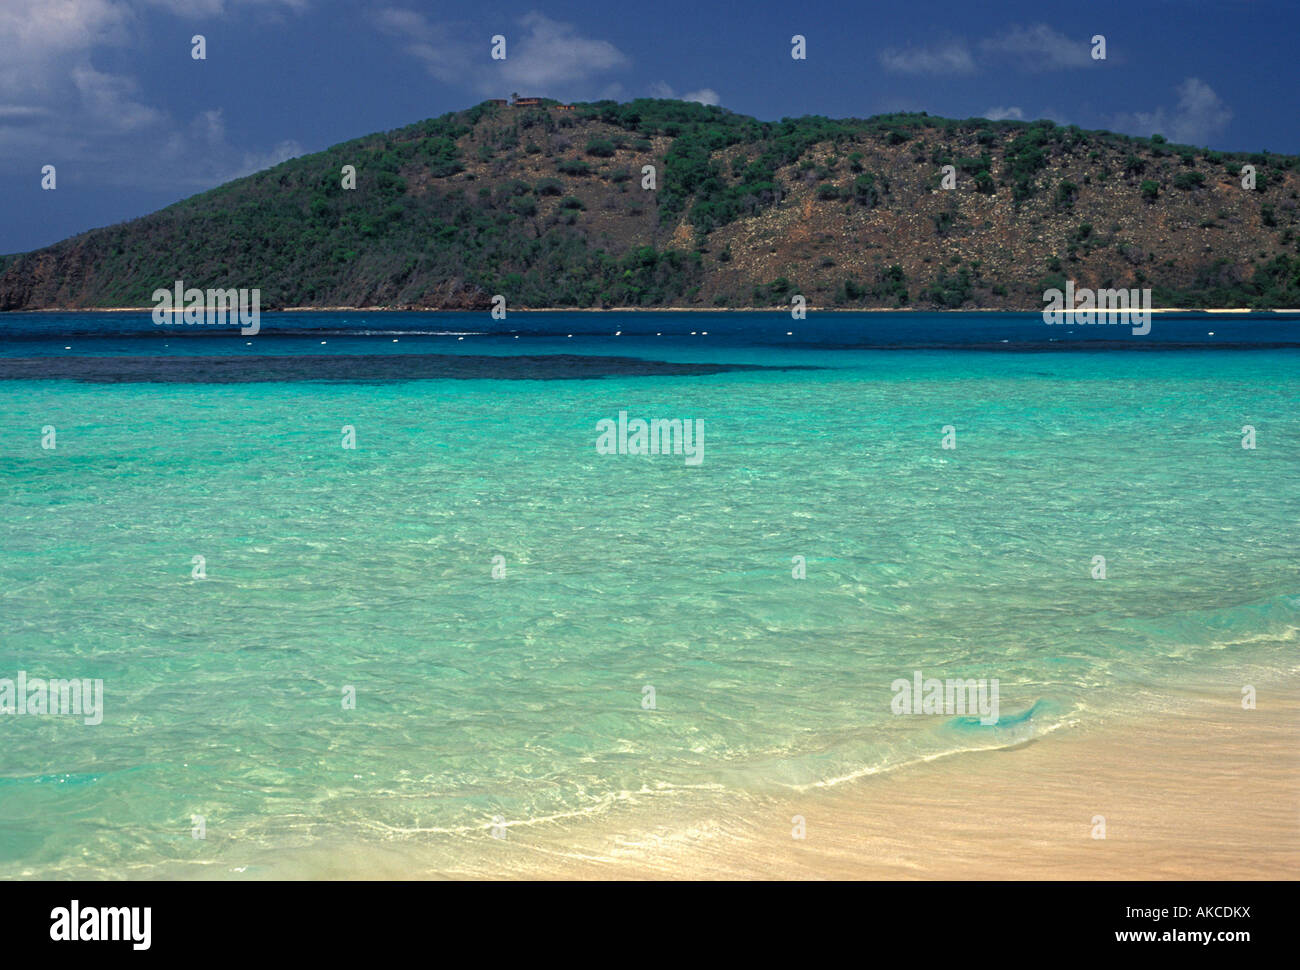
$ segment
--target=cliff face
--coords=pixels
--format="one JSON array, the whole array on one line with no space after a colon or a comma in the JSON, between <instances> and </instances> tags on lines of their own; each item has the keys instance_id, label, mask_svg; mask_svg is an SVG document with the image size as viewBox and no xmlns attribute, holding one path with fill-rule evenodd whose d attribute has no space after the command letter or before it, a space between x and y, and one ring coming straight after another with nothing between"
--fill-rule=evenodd
<instances>
[{"instance_id":1,"label":"cliff face","mask_svg":"<svg viewBox=\"0 0 1300 970\"><path fill-rule=\"evenodd\" d=\"M766 123L695 103L643 100L578 105L575 109L483 105L293 160L125 224L99 229L0 262L0 310L150 305L153 290L183 279L186 286L261 288L264 306L365 306L483 308L499 293L511 308L554 306L785 306L799 293L813 306L1039 308L1048 286L1152 287L1157 306L1300 306L1300 160L1293 156L1215 152L1043 123L952 121L913 114L844 121L813 117ZM1243 188L1242 168L1253 166L1255 187ZM355 189L342 186L348 165L356 167ZM944 188L944 166L951 165L956 188ZM654 188L645 187L644 166L654 166Z\"/></svg>"}]
</instances>

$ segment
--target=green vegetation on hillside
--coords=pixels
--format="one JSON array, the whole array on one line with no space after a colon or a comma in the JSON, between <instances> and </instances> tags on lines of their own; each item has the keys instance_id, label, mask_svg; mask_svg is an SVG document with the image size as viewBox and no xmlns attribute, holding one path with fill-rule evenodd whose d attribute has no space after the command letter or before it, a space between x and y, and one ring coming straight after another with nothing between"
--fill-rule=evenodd
<instances>
[{"instance_id":1,"label":"green vegetation on hillside","mask_svg":"<svg viewBox=\"0 0 1300 970\"><path fill-rule=\"evenodd\" d=\"M949 307L1034 304L1045 264L1054 278L1091 273L1101 285L1152 285L1157 301L1185 305L1300 306L1299 158L1266 153L1224 153L1038 121L949 120L911 112L843 121L814 116L766 122L695 102L643 99L579 104L574 111L481 105L297 158L124 224L88 232L30 255L0 256L0 309L56 305L148 305L152 291L179 278L193 286L258 286L267 305L401 305L479 307L501 292L512 306L786 305L797 292L813 305ZM950 163L959 174L957 191L941 189L938 171ZM1245 163L1256 168L1255 192L1234 189ZM641 188L642 165L658 168L656 191ZM343 188L341 172L356 167L356 189ZM1028 260L1011 245L1028 241L1036 255Z\"/></svg>"}]
</instances>

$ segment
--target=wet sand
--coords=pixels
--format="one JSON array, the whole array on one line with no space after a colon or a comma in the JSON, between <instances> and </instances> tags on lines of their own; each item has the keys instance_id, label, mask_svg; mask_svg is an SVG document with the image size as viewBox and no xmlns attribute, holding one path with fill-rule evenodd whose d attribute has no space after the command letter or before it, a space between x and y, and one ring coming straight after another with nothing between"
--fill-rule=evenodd
<instances>
[{"instance_id":1,"label":"wet sand","mask_svg":"<svg viewBox=\"0 0 1300 970\"><path fill-rule=\"evenodd\" d=\"M1259 709L1246 711L1227 684L1199 694L1160 695L1137 691L1155 712L1076 726L1010 748L957 754L836 785L775 796L740 796L733 792L663 797L599 817L510 825L502 839L486 830L457 834L408 832L391 839L347 844L325 841L292 852L232 854L166 874L175 879L577 879L1118 880L1166 879L1205 880L1297 879L1300 875L1300 688L1256 681ZM795 816L803 816L804 838L794 838Z\"/></svg>"},{"instance_id":2,"label":"wet sand","mask_svg":"<svg viewBox=\"0 0 1300 970\"><path fill-rule=\"evenodd\" d=\"M825 789L775 799L742 819L708 818L660 826L653 834L633 840L609 832L529 833L513 830L469 870L405 875L604 879L1259 879L1300 877L1300 709L1295 692L1260 689L1259 709L1247 712L1231 694L1182 697L1175 712L1151 715L1094 729L1059 732L1013 748L959 755ZM792 816L803 815L806 828L802 841L792 836ZM1105 838L1094 838L1095 816L1105 816Z\"/></svg>"}]
</instances>

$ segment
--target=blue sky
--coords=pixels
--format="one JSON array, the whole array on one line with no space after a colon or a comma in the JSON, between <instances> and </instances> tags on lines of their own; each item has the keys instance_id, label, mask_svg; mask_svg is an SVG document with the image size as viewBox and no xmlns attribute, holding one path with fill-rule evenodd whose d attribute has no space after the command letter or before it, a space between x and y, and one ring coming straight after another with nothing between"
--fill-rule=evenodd
<instances>
[{"instance_id":1,"label":"blue sky","mask_svg":"<svg viewBox=\"0 0 1300 970\"><path fill-rule=\"evenodd\" d=\"M1300 34L1300 4L1293 0L1080 0L1068 3L843 0L611 3L606 0L451 3L399 0L0 0L0 253L36 248L80 231L134 217L285 158L515 92L571 100L671 96L702 100L765 119L810 114L844 117L912 109L952 117L1041 118L1228 149L1300 152L1300 77L1294 45ZM1092 60L1088 40L1097 33L1106 36L1107 60ZM489 58L494 34L508 38L505 62ZM807 59L789 57L793 34L807 37ZM41 168L56 165L57 189L41 190ZM192 35L205 35L207 59L191 58Z\"/></svg>"}]
</instances>

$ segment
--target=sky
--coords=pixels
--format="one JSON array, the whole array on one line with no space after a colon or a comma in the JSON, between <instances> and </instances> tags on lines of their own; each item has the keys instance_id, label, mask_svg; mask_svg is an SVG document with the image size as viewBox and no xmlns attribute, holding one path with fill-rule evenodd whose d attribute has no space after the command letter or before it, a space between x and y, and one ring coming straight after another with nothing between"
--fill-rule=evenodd
<instances>
[{"instance_id":1,"label":"sky","mask_svg":"<svg viewBox=\"0 0 1300 970\"><path fill-rule=\"evenodd\" d=\"M514 92L569 101L669 96L701 101L767 120L804 115L863 117L890 111L921 111L948 117L1039 118L1222 149L1300 153L1300 0L1077 0L1073 3L822 0L687 0L552 0L445 2L419 0L0 0L0 254L31 250L88 229L134 218L241 175L372 132L388 130ZM490 57L495 34L506 37L504 61ZM793 36L806 38L806 58L791 58ZM55 166L55 189L42 189L43 167ZM1105 37L1106 59L1091 56L1095 35ZM203 35L207 58L193 58L193 36Z\"/></svg>"}]
</instances>

